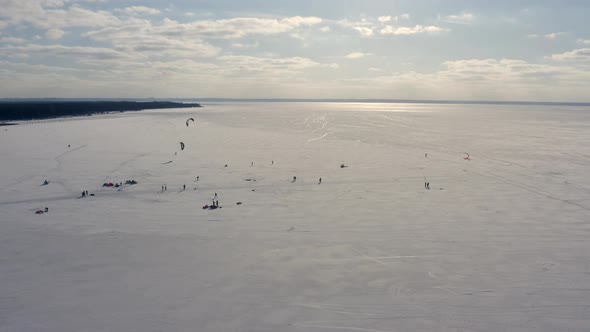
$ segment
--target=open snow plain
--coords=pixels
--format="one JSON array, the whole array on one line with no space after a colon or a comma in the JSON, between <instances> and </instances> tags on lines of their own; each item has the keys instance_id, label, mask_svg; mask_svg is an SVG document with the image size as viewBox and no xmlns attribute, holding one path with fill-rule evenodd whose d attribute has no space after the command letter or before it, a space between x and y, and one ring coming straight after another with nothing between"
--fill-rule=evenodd
<instances>
[{"instance_id":1,"label":"open snow plain","mask_svg":"<svg viewBox=\"0 0 590 332\"><path fill-rule=\"evenodd\" d=\"M322 103L217 103L199 109L161 110L32 122L0 129L0 331L209 331L290 332L327 331L590 331L590 111L589 107ZM118 189L100 187L105 182L119 182L134 178L140 183ZM203 210L217 192L221 209ZM50 212L36 216L35 211L48 206ZM78 198L84 189L96 196ZM196 123L184 126L188 117L195 117Z\"/></svg>"}]
</instances>

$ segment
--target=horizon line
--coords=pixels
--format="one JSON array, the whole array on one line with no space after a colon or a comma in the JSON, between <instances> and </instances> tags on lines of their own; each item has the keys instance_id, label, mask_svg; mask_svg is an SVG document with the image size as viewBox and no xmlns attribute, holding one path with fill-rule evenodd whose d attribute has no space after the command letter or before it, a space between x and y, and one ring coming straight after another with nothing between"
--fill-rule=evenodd
<instances>
[{"instance_id":1,"label":"horizon line","mask_svg":"<svg viewBox=\"0 0 590 332\"><path fill-rule=\"evenodd\" d=\"M582 106L590 106L590 102L544 101L528 101L510 100L504 101L482 100L444 100L436 99L432 100L424 99L398 99L376 98L234 98L212 97L194 98L196 97L180 97L160 98L156 97L124 98L113 98L103 97L97 98L75 97L30 97L28 98L0 98L0 102L12 102L43 101L147 101L198 101L221 102L323 102L346 103L394 103L437 104L468 104L513 105L527 105Z\"/></svg>"}]
</instances>

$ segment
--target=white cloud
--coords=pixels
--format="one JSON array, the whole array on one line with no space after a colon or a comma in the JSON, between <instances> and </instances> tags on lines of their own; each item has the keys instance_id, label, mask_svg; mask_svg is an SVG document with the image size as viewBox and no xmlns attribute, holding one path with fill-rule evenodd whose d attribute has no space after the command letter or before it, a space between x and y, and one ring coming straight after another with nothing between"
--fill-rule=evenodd
<instances>
[{"instance_id":1,"label":"white cloud","mask_svg":"<svg viewBox=\"0 0 590 332\"><path fill-rule=\"evenodd\" d=\"M122 51L149 54L153 56L167 55L177 57L211 57L216 55L222 50L204 41L206 39L236 39L251 35L270 35L288 33L294 38L304 38L296 32L298 27L314 25L322 22L321 18L296 16L279 19L255 18L240 18L217 20L196 21L189 23L182 23L165 18L159 25L146 20L139 20L130 24L105 28L83 34L83 36L99 41L111 43L115 49Z\"/></svg>"},{"instance_id":2,"label":"white cloud","mask_svg":"<svg viewBox=\"0 0 590 332\"><path fill-rule=\"evenodd\" d=\"M304 17L296 16L280 19L258 18L240 18L213 20L196 21L189 23L180 23L170 20L165 20L162 25L153 27L154 32L161 32L171 36L176 35L190 35L199 36L205 38L223 38L227 39L244 37L244 36L257 34L264 35L269 35L283 33L292 31L299 27L316 25L321 23L323 19L316 17Z\"/></svg>"},{"instance_id":3,"label":"white cloud","mask_svg":"<svg viewBox=\"0 0 590 332\"><path fill-rule=\"evenodd\" d=\"M255 42L250 44L242 43L233 43L232 46L236 48L255 48L259 46L259 43L257 42Z\"/></svg>"},{"instance_id":4,"label":"white cloud","mask_svg":"<svg viewBox=\"0 0 590 332\"><path fill-rule=\"evenodd\" d=\"M30 54L46 56L53 56L70 58L77 60L88 58L105 59L128 58L129 56L124 53L108 48L88 47L74 46L52 45L37 45L32 44L24 46L0 46L0 54L8 55L23 54Z\"/></svg>"},{"instance_id":5,"label":"white cloud","mask_svg":"<svg viewBox=\"0 0 590 332\"><path fill-rule=\"evenodd\" d=\"M543 35L544 38L551 39L555 39L564 34L564 32L554 32L556 33L551 33Z\"/></svg>"},{"instance_id":6,"label":"white cloud","mask_svg":"<svg viewBox=\"0 0 590 332\"><path fill-rule=\"evenodd\" d=\"M583 49L578 49L571 51L558 54L554 54L547 58L557 61L571 61L586 62L590 62L590 48L581 48Z\"/></svg>"},{"instance_id":7,"label":"white cloud","mask_svg":"<svg viewBox=\"0 0 590 332\"><path fill-rule=\"evenodd\" d=\"M359 21L351 21L347 19L345 19L334 21L334 23L344 27L352 28L359 27L370 27L374 26L374 22L370 21L365 18L364 18Z\"/></svg>"},{"instance_id":8,"label":"white cloud","mask_svg":"<svg viewBox=\"0 0 590 332\"><path fill-rule=\"evenodd\" d=\"M319 30L322 32L326 33L331 31L331 30L330 26L323 26L325 27L321 27Z\"/></svg>"},{"instance_id":9,"label":"white cloud","mask_svg":"<svg viewBox=\"0 0 590 332\"><path fill-rule=\"evenodd\" d=\"M397 22L398 21L404 19L402 20L407 20L410 18L410 14L406 13L405 13L398 16L389 16L391 15L385 16L381 16L377 18L378 21L383 24L393 21Z\"/></svg>"},{"instance_id":10,"label":"white cloud","mask_svg":"<svg viewBox=\"0 0 590 332\"><path fill-rule=\"evenodd\" d=\"M111 27L83 34L84 37L88 37L94 40L112 44L114 48L120 51L128 53L140 54L157 57L165 56L182 57L209 57L217 55L220 51L219 47L215 47L204 41L195 33L188 29L183 29L183 25L171 20L165 20L161 25L155 26L149 21L140 20L135 23L120 27Z\"/></svg>"},{"instance_id":11,"label":"white cloud","mask_svg":"<svg viewBox=\"0 0 590 332\"><path fill-rule=\"evenodd\" d=\"M241 56L222 56L217 59L223 62L226 75L231 73L240 75L249 74L255 74L265 76L270 76L294 74L307 69L324 67L325 68L337 69L338 65L334 63L326 64L322 64L307 58L300 57L280 58L263 58L239 55Z\"/></svg>"},{"instance_id":12,"label":"white cloud","mask_svg":"<svg viewBox=\"0 0 590 332\"><path fill-rule=\"evenodd\" d=\"M583 45L590 45L590 40L580 39L578 39L577 42L578 44Z\"/></svg>"},{"instance_id":13,"label":"white cloud","mask_svg":"<svg viewBox=\"0 0 590 332\"><path fill-rule=\"evenodd\" d=\"M365 57L371 55L370 53L356 52L352 52L354 53L349 53L349 54L345 56L345 58L352 59L357 59Z\"/></svg>"},{"instance_id":14,"label":"white cloud","mask_svg":"<svg viewBox=\"0 0 590 332\"><path fill-rule=\"evenodd\" d=\"M25 43L28 41L26 40L21 38L11 37L0 37L0 43L15 44L20 44Z\"/></svg>"},{"instance_id":15,"label":"white cloud","mask_svg":"<svg viewBox=\"0 0 590 332\"><path fill-rule=\"evenodd\" d=\"M303 41L304 39L305 41L305 37L298 33L291 33L290 36L295 39Z\"/></svg>"},{"instance_id":16,"label":"white cloud","mask_svg":"<svg viewBox=\"0 0 590 332\"><path fill-rule=\"evenodd\" d=\"M443 21L448 23L463 24L472 24L475 19L476 18L474 14L467 12L463 12L460 14L449 15L445 17L444 17Z\"/></svg>"},{"instance_id":17,"label":"white cloud","mask_svg":"<svg viewBox=\"0 0 590 332\"><path fill-rule=\"evenodd\" d=\"M65 32L64 31L60 29L52 28L53 29L48 29L45 34L46 38L51 40L55 40L60 39L64 36Z\"/></svg>"},{"instance_id":18,"label":"white cloud","mask_svg":"<svg viewBox=\"0 0 590 332\"><path fill-rule=\"evenodd\" d=\"M107 11L94 11L83 8L75 4L67 8L64 7L65 3L71 1L63 0L2 0L0 7L0 18L5 18L4 25L13 25L21 23L27 23L39 28L45 29L56 28L79 27L99 27L116 25L121 23L120 20Z\"/></svg>"},{"instance_id":19,"label":"white cloud","mask_svg":"<svg viewBox=\"0 0 590 332\"><path fill-rule=\"evenodd\" d=\"M493 100L531 100L535 101L568 100L578 100L585 97L584 92L590 82L590 73L571 66L559 66L529 63L525 61L512 59L468 59L443 62L443 69L430 73L422 73L410 71L370 78L350 79L343 80L344 84L350 87L349 92L375 98L388 95L392 91L396 91L397 98L434 99ZM559 84L555 85L556 80Z\"/></svg>"},{"instance_id":20,"label":"white cloud","mask_svg":"<svg viewBox=\"0 0 590 332\"><path fill-rule=\"evenodd\" d=\"M365 37L369 37L373 36L374 33L372 29L371 28L363 27L354 27L354 30L358 31L361 35L361 36Z\"/></svg>"},{"instance_id":21,"label":"white cloud","mask_svg":"<svg viewBox=\"0 0 590 332\"><path fill-rule=\"evenodd\" d=\"M160 10L153 8L142 6L132 6L122 9L116 9L117 12L125 13L126 14L132 16L153 15L157 15L161 13Z\"/></svg>"},{"instance_id":22,"label":"white cloud","mask_svg":"<svg viewBox=\"0 0 590 332\"><path fill-rule=\"evenodd\" d=\"M444 31L448 30L437 26L427 26L417 25L413 27L399 27L387 26L380 31L382 35L408 35L426 33L435 33Z\"/></svg>"},{"instance_id":23,"label":"white cloud","mask_svg":"<svg viewBox=\"0 0 590 332\"><path fill-rule=\"evenodd\" d=\"M542 35L538 34L527 34L526 37L529 38L540 38L542 37L546 39L556 39L560 36L564 35L566 33L562 32L554 32L556 33L551 33Z\"/></svg>"},{"instance_id":24,"label":"white cloud","mask_svg":"<svg viewBox=\"0 0 590 332\"><path fill-rule=\"evenodd\" d=\"M369 66L368 71L373 72L377 72L381 71L381 69L376 67L370 67Z\"/></svg>"}]
</instances>

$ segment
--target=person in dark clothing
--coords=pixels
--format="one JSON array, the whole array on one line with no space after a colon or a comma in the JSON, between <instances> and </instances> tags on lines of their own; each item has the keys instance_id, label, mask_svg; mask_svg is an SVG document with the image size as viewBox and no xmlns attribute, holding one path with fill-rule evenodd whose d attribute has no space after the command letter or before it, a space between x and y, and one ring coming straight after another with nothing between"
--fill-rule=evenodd
<instances>
[{"instance_id":1,"label":"person in dark clothing","mask_svg":"<svg viewBox=\"0 0 590 332\"><path fill-rule=\"evenodd\" d=\"M85 191L82 192L82 197L85 197Z\"/></svg>"},{"instance_id":2,"label":"person in dark clothing","mask_svg":"<svg viewBox=\"0 0 590 332\"><path fill-rule=\"evenodd\" d=\"M318 183L319 184L323 183L322 182L322 178L320 176Z\"/></svg>"},{"instance_id":3,"label":"person in dark clothing","mask_svg":"<svg viewBox=\"0 0 590 332\"><path fill-rule=\"evenodd\" d=\"M296 176L294 176L292 182L294 183L296 180Z\"/></svg>"},{"instance_id":4,"label":"person in dark clothing","mask_svg":"<svg viewBox=\"0 0 590 332\"><path fill-rule=\"evenodd\" d=\"M186 185L184 183L183 188L183 190L186 190Z\"/></svg>"},{"instance_id":5,"label":"person in dark clothing","mask_svg":"<svg viewBox=\"0 0 590 332\"><path fill-rule=\"evenodd\" d=\"M427 189L430 190L429 182L427 182L426 185Z\"/></svg>"}]
</instances>

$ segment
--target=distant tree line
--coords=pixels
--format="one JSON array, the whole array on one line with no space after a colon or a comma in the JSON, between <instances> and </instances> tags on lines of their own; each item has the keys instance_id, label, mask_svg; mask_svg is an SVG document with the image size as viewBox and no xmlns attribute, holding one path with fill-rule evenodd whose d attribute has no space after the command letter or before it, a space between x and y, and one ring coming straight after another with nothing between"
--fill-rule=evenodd
<instances>
[{"instance_id":1,"label":"distant tree line","mask_svg":"<svg viewBox=\"0 0 590 332\"><path fill-rule=\"evenodd\" d=\"M153 109L182 108L201 107L201 105L196 103L180 103L165 101L142 102L128 101L99 101L47 102L0 102L0 121L19 120L45 119L70 116L80 116L111 112L138 111L140 110Z\"/></svg>"}]
</instances>

